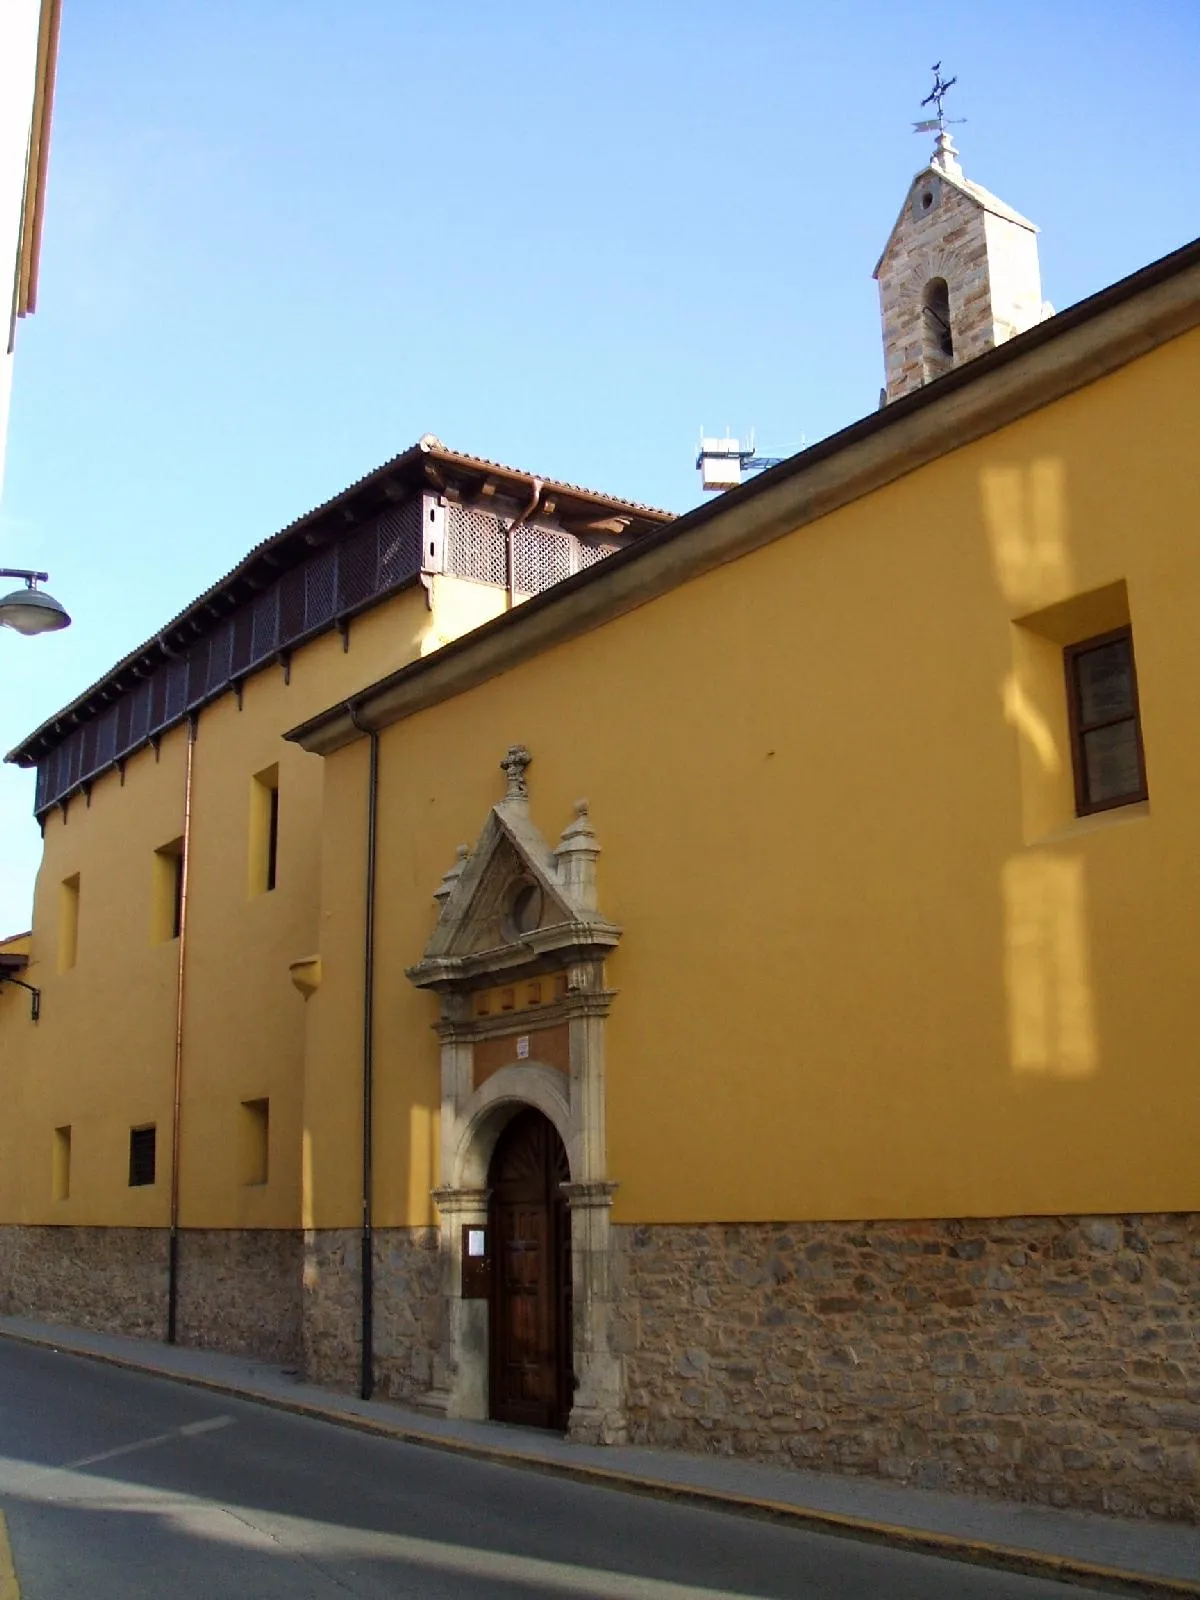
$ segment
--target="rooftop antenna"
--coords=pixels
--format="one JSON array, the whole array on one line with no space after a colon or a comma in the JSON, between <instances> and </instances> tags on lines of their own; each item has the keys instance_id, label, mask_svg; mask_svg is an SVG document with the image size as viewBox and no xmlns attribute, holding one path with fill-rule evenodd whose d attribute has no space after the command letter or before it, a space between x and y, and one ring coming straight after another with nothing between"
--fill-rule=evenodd
<instances>
[{"instance_id":1,"label":"rooftop antenna","mask_svg":"<svg viewBox=\"0 0 1200 1600\"><path fill-rule=\"evenodd\" d=\"M757 453L753 429L747 445L730 436L728 425L724 437L706 436L701 427L700 448L695 465L702 475L702 488L707 491L720 492L740 485L744 473L754 473L778 465L784 458L762 456Z\"/></svg>"},{"instance_id":2,"label":"rooftop antenna","mask_svg":"<svg viewBox=\"0 0 1200 1600\"><path fill-rule=\"evenodd\" d=\"M967 122L966 118L947 118L944 113L944 99L949 90L958 81L956 76L944 81L941 76L941 64L939 60L930 68L934 75L933 89L921 102L922 108L933 105L936 112L936 117L913 123L913 131L917 133L936 132L937 137L933 159L933 164L947 171L951 171L958 175L957 151L947 130L948 126Z\"/></svg>"}]
</instances>

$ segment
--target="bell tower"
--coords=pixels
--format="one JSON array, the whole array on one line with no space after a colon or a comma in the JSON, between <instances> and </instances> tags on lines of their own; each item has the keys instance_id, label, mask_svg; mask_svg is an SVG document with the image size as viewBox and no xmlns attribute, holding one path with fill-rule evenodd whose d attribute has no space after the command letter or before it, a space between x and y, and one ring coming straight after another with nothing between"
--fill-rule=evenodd
<instances>
[{"instance_id":1,"label":"bell tower","mask_svg":"<svg viewBox=\"0 0 1200 1600\"><path fill-rule=\"evenodd\" d=\"M918 131L936 131L935 148L929 165L915 176L873 275L879 286L886 380L880 403L891 402L1043 320L1053 309L1042 300L1035 225L964 175L941 107L947 87L935 66L935 89L925 103L936 102L937 119L915 125Z\"/></svg>"}]
</instances>

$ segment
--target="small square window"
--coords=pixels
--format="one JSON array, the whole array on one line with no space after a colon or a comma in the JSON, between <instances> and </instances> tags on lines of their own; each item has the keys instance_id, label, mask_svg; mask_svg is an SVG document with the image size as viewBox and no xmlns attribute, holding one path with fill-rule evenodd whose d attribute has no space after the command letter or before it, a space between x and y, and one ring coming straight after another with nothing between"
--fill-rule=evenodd
<instances>
[{"instance_id":1,"label":"small square window","mask_svg":"<svg viewBox=\"0 0 1200 1600\"><path fill-rule=\"evenodd\" d=\"M1081 816L1147 799L1147 791L1131 630L1126 627L1066 647L1065 658L1077 814Z\"/></svg>"},{"instance_id":2,"label":"small square window","mask_svg":"<svg viewBox=\"0 0 1200 1600\"><path fill-rule=\"evenodd\" d=\"M129 1152L129 1186L152 1186L156 1180L156 1127L151 1125L131 1129Z\"/></svg>"}]
</instances>

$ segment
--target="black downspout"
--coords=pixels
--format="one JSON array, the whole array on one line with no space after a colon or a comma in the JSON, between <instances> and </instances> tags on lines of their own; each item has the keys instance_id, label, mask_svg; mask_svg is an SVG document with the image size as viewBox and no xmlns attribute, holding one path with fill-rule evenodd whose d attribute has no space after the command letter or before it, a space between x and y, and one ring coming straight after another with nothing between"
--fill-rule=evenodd
<instances>
[{"instance_id":1,"label":"black downspout","mask_svg":"<svg viewBox=\"0 0 1200 1600\"><path fill-rule=\"evenodd\" d=\"M166 1343L176 1344L179 1289L179 1244L181 1112L185 1008L185 989L194 755L197 731L196 716L188 719L188 741L186 749L183 832L181 850L180 873L176 1013L171 1140L171 1167L169 1209L167 1308Z\"/></svg>"},{"instance_id":2,"label":"black downspout","mask_svg":"<svg viewBox=\"0 0 1200 1600\"><path fill-rule=\"evenodd\" d=\"M378 732L362 727L354 706L348 706L350 721L369 741L369 756L364 941L362 1108L362 1172L360 1273L361 1277L361 1354L360 1397L365 1400L371 1399L373 1391L373 1149L373 1055L374 943L377 816L378 768Z\"/></svg>"}]
</instances>

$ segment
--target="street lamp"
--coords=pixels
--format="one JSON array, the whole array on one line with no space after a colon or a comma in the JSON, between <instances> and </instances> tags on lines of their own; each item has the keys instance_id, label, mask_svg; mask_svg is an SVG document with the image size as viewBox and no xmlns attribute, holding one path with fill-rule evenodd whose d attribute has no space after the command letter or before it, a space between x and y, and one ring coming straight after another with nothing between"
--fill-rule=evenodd
<instances>
[{"instance_id":1,"label":"street lamp","mask_svg":"<svg viewBox=\"0 0 1200 1600\"><path fill-rule=\"evenodd\" d=\"M37 584L48 580L48 573L22 569L0 568L0 578L21 578L26 586L0 598L0 623L28 636L63 629L70 625L71 619L64 607L49 594L37 588Z\"/></svg>"}]
</instances>

